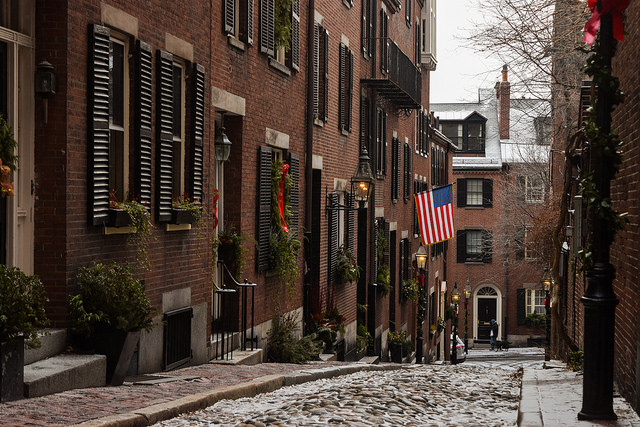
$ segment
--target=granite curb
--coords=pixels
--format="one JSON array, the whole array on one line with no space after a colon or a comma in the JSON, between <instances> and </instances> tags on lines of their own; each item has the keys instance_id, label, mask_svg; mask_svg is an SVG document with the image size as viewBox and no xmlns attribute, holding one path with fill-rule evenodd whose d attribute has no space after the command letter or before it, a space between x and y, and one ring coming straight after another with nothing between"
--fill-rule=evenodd
<instances>
[{"instance_id":1,"label":"granite curb","mask_svg":"<svg viewBox=\"0 0 640 427\"><path fill-rule=\"evenodd\" d=\"M243 383L227 386L214 390L197 393L168 402L148 406L125 413L113 415L75 424L76 427L130 427L147 426L165 420L173 418L181 414L206 408L221 400L248 397L252 397L258 394L273 391L285 386L294 385L317 380L331 378L363 371L383 371L403 369L409 369L418 365L388 364L378 364L374 365L364 364L352 364L354 365L310 369L306 369L282 375L267 375Z\"/></svg>"}]
</instances>

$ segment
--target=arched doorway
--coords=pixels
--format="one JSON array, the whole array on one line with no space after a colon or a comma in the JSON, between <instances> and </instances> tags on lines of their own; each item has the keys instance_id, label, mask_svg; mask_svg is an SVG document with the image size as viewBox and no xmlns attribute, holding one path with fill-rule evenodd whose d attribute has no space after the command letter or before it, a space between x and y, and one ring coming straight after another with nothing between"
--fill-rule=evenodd
<instances>
[{"instance_id":1,"label":"arched doorway","mask_svg":"<svg viewBox=\"0 0 640 427\"><path fill-rule=\"evenodd\" d=\"M483 342L489 342L490 326L490 322L493 318L497 320L501 318L501 307L498 303L500 299L500 291L490 285L486 285L479 288L475 294L474 303L475 322L474 323L474 336L476 341ZM500 336L500 332L497 334Z\"/></svg>"}]
</instances>

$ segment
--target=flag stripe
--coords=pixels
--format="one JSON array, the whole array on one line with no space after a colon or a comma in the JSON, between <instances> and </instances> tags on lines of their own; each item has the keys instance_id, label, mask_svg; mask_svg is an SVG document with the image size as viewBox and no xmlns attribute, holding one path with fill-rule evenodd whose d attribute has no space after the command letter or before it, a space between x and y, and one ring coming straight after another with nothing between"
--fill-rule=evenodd
<instances>
[{"instance_id":1,"label":"flag stripe","mask_svg":"<svg viewBox=\"0 0 640 427\"><path fill-rule=\"evenodd\" d=\"M455 237L454 227L453 202L453 189L451 184L440 188L415 194L416 206L423 245L428 245L441 242Z\"/></svg>"}]
</instances>

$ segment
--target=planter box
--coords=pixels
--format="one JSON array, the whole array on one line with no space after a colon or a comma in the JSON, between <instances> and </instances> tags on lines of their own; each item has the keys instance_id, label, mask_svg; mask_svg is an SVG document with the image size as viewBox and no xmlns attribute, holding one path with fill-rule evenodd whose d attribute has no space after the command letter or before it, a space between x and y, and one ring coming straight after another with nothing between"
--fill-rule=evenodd
<instances>
[{"instance_id":1,"label":"planter box","mask_svg":"<svg viewBox=\"0 0 640 427\"><path fill-rule=\"evenodd\" d=\"M192 211L183 209L172 209L172 219L171 223L180 225L181 224L193 224L197 221Z\"/></svg>"},{"instance_id":2,"label":"planter box","mask_svg":"<svg viewBox=\"0 0 640 427\"><path fill-rule=\"evenodd\" d=\"M11 341L0 343L0 402L7 402L24 398L24 338L19 338Z\"/></svg>"},{"instance_id":3,"label":"planter box","mask_svg":"<svg viewBox=\"0 0 640 427\"><path fill-rule=\"evenodd\" d=\"M132 358L140 338L140 331L132 332L126 332L102 327L104 328L96 328L95 336L92 340L94 349L96 353L105 355L107 360L106 377L106 382L111 385L121 385L123 382L129 367Z\"/></svg>"},{"instance_id":4,"label":"planter box","mask_svg":"<svg viewBox=\"0 0 640 427\"><path fill-rule=\"evenodd\" d=\"M128 212L121 209L117 209L109 208L109 217L108 221L107 226L112 227L125 227L131 225L131 218Z\"/></svg>"},{"instance_id":5,"label":"planter box","mask_svg":"<svg viewBox=\"0 0 640 427\"><path fill-rule=\"evenodd\" d=\"M390 345L389 348L391 356L391 361L397 363L402 363L403 359L402 346L400 345Z\"/></svg>"}]
</instances>

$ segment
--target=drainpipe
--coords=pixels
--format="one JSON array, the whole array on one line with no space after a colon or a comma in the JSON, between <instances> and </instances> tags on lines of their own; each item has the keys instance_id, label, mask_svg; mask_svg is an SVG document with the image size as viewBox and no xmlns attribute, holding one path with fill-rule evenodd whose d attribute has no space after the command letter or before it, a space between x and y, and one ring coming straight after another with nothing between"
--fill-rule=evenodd
<instances>
[{"instance_id":1,"label":"drainpipe","mask_svg":"<svg viewBox=\"0 0 640 427\"><path fill-rule=\"evenodd\" d=\"M311 227L312 188L313 166L312 164L314 139L313 141L313 109L309 107L314 95L313 90L313 74L314 28L315 0L309 0L308 14L307 47L307 107L306 128L307 140L305 158L305 231L310 233Z\"/></svg>"}]
</instances>

